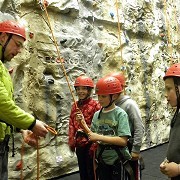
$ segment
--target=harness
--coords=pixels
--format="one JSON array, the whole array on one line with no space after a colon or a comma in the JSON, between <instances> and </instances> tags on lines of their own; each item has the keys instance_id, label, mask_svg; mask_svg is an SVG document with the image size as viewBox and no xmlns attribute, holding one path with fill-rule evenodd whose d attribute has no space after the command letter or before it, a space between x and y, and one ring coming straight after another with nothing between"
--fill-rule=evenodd
<instances>
[{"instance_id":1,"label":"harness","mask_svg":"<svg viewBox=\"0 0 180 180\"><path fill-rule=\"evenodd\" d=\"M3 152L8 151L9 151L8 143L10 138L10 135L8 134L6 134L4 139L0 144L0 149L1 153L0 154L3 154ZM6 125L10 127L12 136L12 157L16 156L15 155L15 151L14 138L14 132L13 134L14 129L12 125L7 123L8 122L5 122L1 120L0 121L1 122L6 124Z\"/></svg>"},{"instance_id":2,"label":"harness","mask_svg":"<svg viewBox=\"0 0 180 180\"><path fill-rule=\"evenodd\" d=\"M123 155L120 150L121 147L120 147L116 145L99 145L100 149L100 151L97 158L97 161L102 163L105 164L105 163L102 157L102 152L103 154L104 150L115 150L118 155L118 160L116 161L122 162L123 166L128 174L129 174L130 178L130 180L135 180L134 174L132 169L129 163L129 160L125 159Z\"/></svg>"}]
</instances>

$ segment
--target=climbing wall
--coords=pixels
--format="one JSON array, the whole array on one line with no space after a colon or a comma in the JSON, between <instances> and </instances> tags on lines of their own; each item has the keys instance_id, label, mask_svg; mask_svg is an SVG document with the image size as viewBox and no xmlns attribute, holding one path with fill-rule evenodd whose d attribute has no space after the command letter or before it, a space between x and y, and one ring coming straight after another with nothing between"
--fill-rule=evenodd
<instances>
[{"instance_id":1,"label":"climbing wall","mask_svg":"<svg viewBox=\"0 0 180 180\"><path fill-rule=\"evenodd\" d=\"M91 77L96 82L101 77L113 71L122 71L127 78L127 83L126 94L130 95L138 104L140 108L145 129L145 134L143 140L142 150L168 141L169 127L169 123L174 110L169 107L164 96L164 83L162 79L167 68L172 64L176 62L180 62L180 40L179 36L180 20L180 6L177 0L164 1L162 0L125 0L119 1L113 0L51 0L45 1L41 0L1 0L0 5L0 20L9 19L16 19L25 25L27 30L27 39L24 50L6 66L9 68L13 67L14 70L12 76L15 92L14 96L17 104L24 109L56 129L59 133L56 137L51 133L44 139L40 140L38 157L39 161L37 163L37 150L25 145L23 149L23 173L17 165L21 158L22 146L23 141L19 134L16 135L16 155L12 159L10 156L9 169L9 179L20 179L23 175L24 179L33 180L37 178L37 168L38 164L40 168L39 175L41 180L48 179L73 172L78 170L76 155L70 152L67 143L68 123L71 106L73 99L70 93L70 87L76 98L73 86L74 81L76 77L82 74L86 74ZM93 98L97 98L94 93Z\"/></svg>"}]
</instances>

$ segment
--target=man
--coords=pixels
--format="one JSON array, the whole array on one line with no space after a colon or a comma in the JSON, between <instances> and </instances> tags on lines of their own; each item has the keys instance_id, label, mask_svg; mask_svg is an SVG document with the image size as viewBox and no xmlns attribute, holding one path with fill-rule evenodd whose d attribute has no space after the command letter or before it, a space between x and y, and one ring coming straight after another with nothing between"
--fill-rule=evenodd
<instances>
[{"instance_id":1,"label":"man","mask_svg":"<svg viewBox=\"0 0 180 180\"><path fill-rule=\"evenodd\" d=\"M34 135L28 143L28 144L33 146L36 145L36 141L35 136L45 137L48 131L47 129L48 125L40 121L35 119L32 115L24 111L19 107L15 103L13 99L13 86L11 78L8 71L5 67L3 63L9 61L20 52L23 47L23 44L26 39L25 30L23 26L18 23L14 21L5 21L0 23L0 93L0 150L0 180L8 180L8 144L9 138L14 128L23 129L19 131L22 132L23 138L27 138L33 131Z\"/></svg>"}]
</instances>

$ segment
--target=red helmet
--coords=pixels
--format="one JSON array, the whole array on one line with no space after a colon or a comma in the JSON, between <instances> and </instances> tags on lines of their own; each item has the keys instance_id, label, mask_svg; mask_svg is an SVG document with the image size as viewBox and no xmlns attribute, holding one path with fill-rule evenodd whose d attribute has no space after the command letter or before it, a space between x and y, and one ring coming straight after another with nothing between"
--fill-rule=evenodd
<instances>
[{"instance_id":1,"label":"red helmet","mask_svg":"<svg viewBox=\"0 0 180 180\"><path fill-rule=\"evenodd\" d=\"M106 77L99 79L96 85L96 94L101 95L105 95L116 94L122 92L122 87L118 79L114 77L110 76L109 76L107 77Z\"/></svg>"},{"instance_id":2,"label":"red helmet","mask_svg":"<svg viewBox=\"0 0 180 180\"><path fill-rule=\"evenodd\" d=\"M76 78L74 85L74 87L83 86L94 88L94 85L92 79L84 75L82 76L80 76Z\"/></svg>"},{"instance_id":3,"label":"red helmet","mask_svg":"<svg viewBox=\"0 0 180 180\"><path fill-rule=\"evenodd\" d=\"M125 77L122 73L116 72L114 72L109 74L106 76L111 76L117 78L120 82L122 86L123 89L125 86L126 81Z\"/></svg>"},{"instance_id":4,"label":"red helmet","mask_svg":"<svg viewBox=\"0 0 180 180\"><path fill-rule=\"evenodd\" d=\"M169 77L180 77L180 63L175 63L177 64L173 64L167 71L164 77L163 78L164 80Z\"/></svg>"},{"instance_id":5,"label":"red helmet","mask_svg":"<svg viewBox=\"0 0 180 180\"><path fill-rule=\"evenodd\" d=\"M17 35L25 39L26 41L25 29L26 28L17 22L10 20L2 22L0 24L0 32L3 32L12 34Z\"/></svg>"}]
</instances>

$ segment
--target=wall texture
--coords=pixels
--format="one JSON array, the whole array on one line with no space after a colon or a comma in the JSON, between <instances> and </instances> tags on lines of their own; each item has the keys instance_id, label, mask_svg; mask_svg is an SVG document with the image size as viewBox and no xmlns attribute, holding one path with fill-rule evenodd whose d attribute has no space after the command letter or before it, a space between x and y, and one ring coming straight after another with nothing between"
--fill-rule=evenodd
<instances>
[{"instance_id":1,"label":"wall texture","mask_svg":"<svg viewBox=\"0 0 180 180\"><path fill-rule=\"evenodd\" d=\"M15 93L15 99L18 105L38 118L56 129L59 134L55 137L49 133L48 136L40 141L39 152L40 180L49 179L78 170L76 156L70 152L67 143L67 138L69 116L71 105L73 101L65 76L63 66L74 94L73 84L76 77L84 73L92 77L94 81L112 71L123 71L128 80L126 92L137 102L141 110L143 120L145 128L142 150L168 141L169 127L169 123L174 110L169 108L164 97L164 83L162 79L168 66L176 62L180 62L180 40L179 36L180 20L180 5L177 0L163 1L165 0L124 0L120 1L104 0L48 0L46 9L43 1L35 0L1 0L0 5L0 20L9 19L13 18L25 24L28 38L24 50L6 67L14 69L12 76L14 81ZM32 180L36 179L37 173L37 151L29 146L25 145L23 159L23 173L24 179ZM10 158L9 167L9 179L19 179L21 172L17 170L16 165L21 158L22 140L21 135L16 135L16 157ZM64 60L62 64L57 61L60 55ZM54 35L55 43L52 35Z\"/></svg>"}]
</instances>

